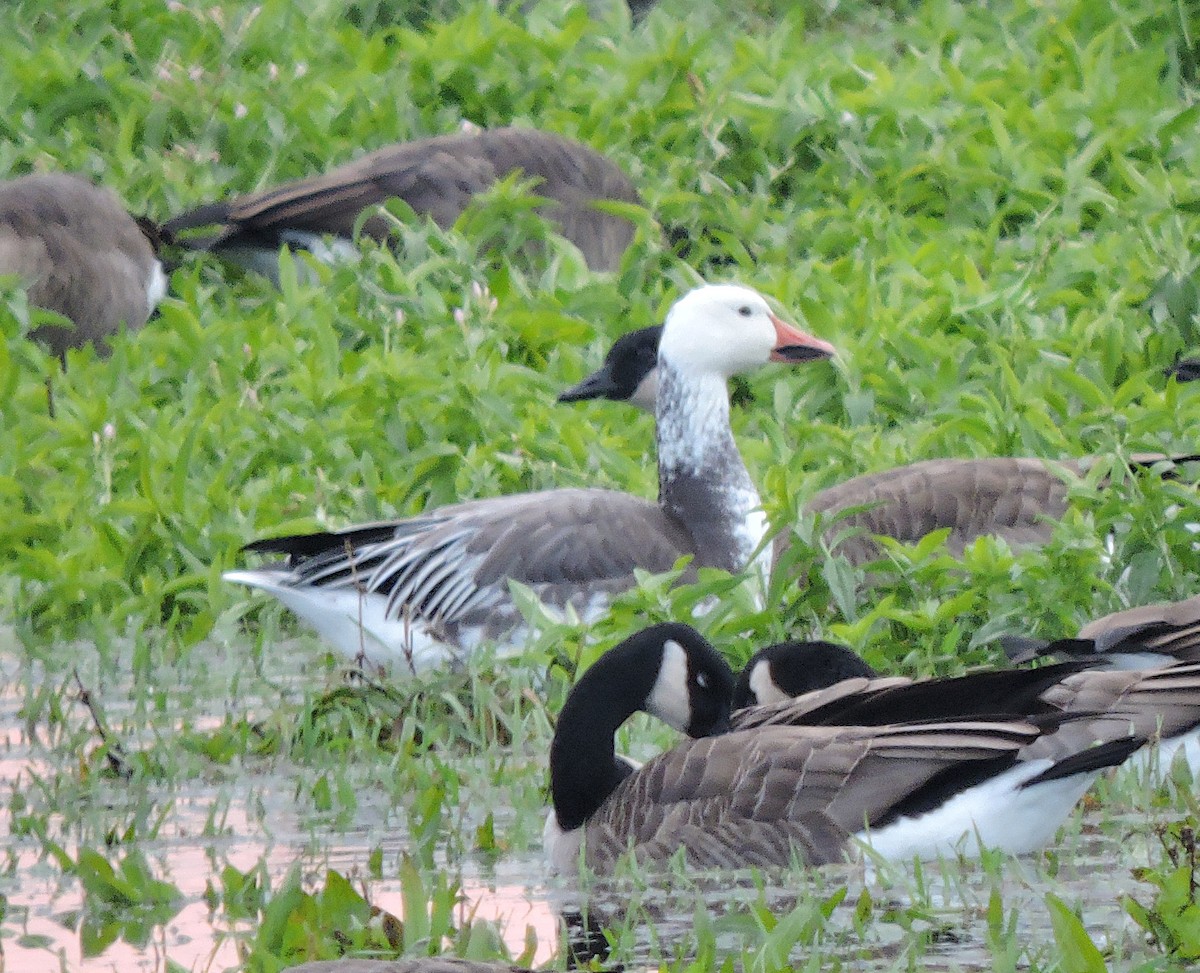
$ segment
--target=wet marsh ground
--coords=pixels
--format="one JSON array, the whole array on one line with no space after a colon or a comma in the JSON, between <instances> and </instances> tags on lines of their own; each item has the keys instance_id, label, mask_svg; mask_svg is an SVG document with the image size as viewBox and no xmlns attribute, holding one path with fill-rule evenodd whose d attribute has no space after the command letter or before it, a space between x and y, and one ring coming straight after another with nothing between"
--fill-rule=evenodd
<instances>
[{"instance_id":1,"label":"wet marsh ground","mask_svg":"<svg viewBox=\"0 0 1200 973\"><path fill-rule=\"evenodd\" d=\"M1048 853L1028 858L797 870L781 875L729 877L633 874L584 893L546 878L540 851L549 724L533 659L480 674L437 675L384 690L347 677L312 639L272 639L259 655L248 641L202 643L186 660L163 660L130 685L126 653L30 659L7 632L0 656L0 725L5 726L1 822L8 837L1 885L5 970L272 970L282 957L338 955L345 948L414 953L438 950L561 965L569 932L559 914L581 905L608 931L616 961L694 969L727 956L743 958L747 969L811 968L988 970L1061 968L1071 940L1055 931L1047 899L1054 895L1082 917L1081 929L1123 970L1164 960L1124 906L1126 895L1152 905L1155 890L1133 871L1165 867L1159 828L1196 810L1189 779L1157 790L1126 773L1100 784ZM642 757L670 740L669 734L642 720L624 746ZM440 721L444 736L418 742L413 738ZM508 744L469 738L503 728ZM104 727L104 740L79 690L82 684ZM359 909L359 897L403 924ZM426 928L408 929L415 913L432 916Z\"/></svg>"},{"instance_id":2,"label":"wet marsh ground","mask_svg":"<svg viewBox=\"0 0 1200 973\"><path fill-rule=\"evenodd\" d=\"M519 187L498 187L446 232L394 206L395 250L363 244L361 259L334 267L285 259L280 288L202 257L181 256L160 314L139 334L115 338L111 357L72 351L64 367L25 336L40 322L17 287L0 291L0 798L0 962L5 970L274 970L317 956L440 952L565 963L556 911L571 892L546 885L539 850L551 725L576 669L647 621L690 618L696 604L717 603L697 624L739 664L757 644L808 634L846 642L882 670L924 675L997 662L998 633L1059 637L1105 611L1200 592L1195 479L1130 478L1121 460L1134 452L1196 453L1200 389L1163 378L1177 355L1200 352L1198 15L1189 3L1052 0L719 3L666 0L641 24L549 0L518 14L488 2L92 0L0 4L0 167L13 173L60 168L83 172L159 220L198 203L313 173L386 143L477 125L533 124L588 142L629 171L647 206L618 272L597 275L537 217ZM442 502L552 486L597 485L654 495L651 420L611 404L557 406L554 395L592 369L615 336L659 321L670 300L701 278L751 283L841 352L837 361L749 379L733 425L771 520L795 539L761 606L735 580L711 572L686 589L651 577L590 627L553 620L525 604L538 632L521 658L413 680L394 670L355 681L274 604L220 580L249 539L415 513ZM621 963L675 969L1174 969L1199 950L1193 885L1195 794L1187 782L1156 791L1123 776L1098 788L1052 849L1031 859L893 866L865 879L860 865L710 887L678 874L591 897ZM987 540L950 559L937 538L889 550L868 575L826 555L800 505L817 489L861 473L937 456L1103 456L1045 551L1021 553ZM621 740L636 757L669 743L670 734L642 719Z\"/></svg>"}]
</instances>

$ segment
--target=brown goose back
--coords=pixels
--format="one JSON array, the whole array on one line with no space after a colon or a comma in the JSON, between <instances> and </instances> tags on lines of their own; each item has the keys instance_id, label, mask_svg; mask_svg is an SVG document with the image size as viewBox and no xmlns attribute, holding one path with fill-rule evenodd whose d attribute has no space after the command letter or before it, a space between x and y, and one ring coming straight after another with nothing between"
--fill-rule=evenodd
<instances>
[{"instance_id":1,"label":"brown goose back","mask_svg":"<svg viewBox=\"0 0 1200 973\"><path fill-rule=\"evenodd\" d=\"M329 234L350 239L363 210L397 196L444 228L452 224L475 196L514 172L536 181L535 193L550 201L544 212L557 223L562 235L577 246L592 269L614 270L635 233L631 222L595 207L597 201L641 202L632 182L617 165L585 144L534 129L513 127L443 135L387 146L315 177L293 181L263 192L197 208L164 223L164 232L170 235L207 225L224 224L223 233L198 244L218 251L254 245L276 250L289 233ZM386 239L392 224L379 214L366 216L362 231L377 239Z\"/></svg>"},{"instance_id":2,"label":"brown goose back","mask_svg":"<svg viewBox=\"0 0 1200 973\"><path fill-rule=\"evenodd\" d=\"M115 333L122 323L132 330L143 326L152 312L155 288L166 289L155 251L144 231L111 193L67 172L27 176L0 184L0 273L17 275L26 283L30 303L59 313L73 322L74 329L45 325L30 335L47 343L55 355L90 341L103 348L104 339Z\"/></svg>"}]
</instances>

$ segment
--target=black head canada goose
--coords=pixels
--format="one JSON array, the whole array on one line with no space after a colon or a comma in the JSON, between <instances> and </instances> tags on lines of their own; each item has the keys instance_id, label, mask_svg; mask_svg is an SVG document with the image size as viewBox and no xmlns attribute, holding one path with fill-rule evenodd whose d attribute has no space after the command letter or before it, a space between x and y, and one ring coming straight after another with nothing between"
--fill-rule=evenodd
<instances>
[{"instance_id":1,"label":"black head canada goose","mask_svg":"<svg viewBox=\"0 0 1200 973\"><path fill-rule=\"evenodd\" d=\"M80 177L65 173L30 175L0 183L0 274L18 276L26 287L30 304L59 313L70 320L74 327L42 325L29 336L46 343L54 354L62 357L66 351L92 341L102 353L106 348L105 341L124 324L131 331L142 327L167 289L167 280L147 231L127 212L113 194Z\"/></svg>"},{"instance_id":2,"label":"black head canada goose","mask_svg":"<svg viewBox=\"0 0 1200 973\"><path fill-rule=\"evenodd\" d=\"M210 250L278 282L278 254L281 246L306 249L325 260L340 255L353 237L361 213L394 197L402 198L417 214L428 215L442 228L450 227L475 196L513 172L536 181L535 193L549 201L545 211L566 238L577 246L591 269L614 270L634 235L633 224L594 205L601 201L641 202L635 187L618 166L588 146L554 134L528 128L512 127L441 135L388 146L312 178L297 180L263 192L201 206L167 221L162 227L164 238L197 249ZM378 240L386 240L392 225L383 215L367 215L361 231ZM221 228L215 236L189 237L180 234L216 225ZM332 250L324 241L330 236L336 241Z\"/></svg>"},{"instance_id":3,"label":"black head canada goose","mask_svg":"<svg viewBox=\"0 0 1200 973\"><path fill-rule=\"evenodd\" d=\"M1090 658L1115 669L1134 670L1158 667L1181 661L1200 662L1200 594L1181 601L1158 603L1119 611L1094 620L1081 628L1076 640L1065 639L1052 642L1017 636L1006 636L1000 641L1011 661L1021 663L1038 656L1069 656Z\"/></svg>"},{"instance_id":4,"label":"black head canada goose","mask_svg":"<svg viewBox=\"0 0 1200 973\"><path fill-rule=\"evenodd\" d=\"M569 873L582 859L592 871L604 875L628 851L644 864L662 863L682 851L689 865L700 868L785 867L797 859L815 865L842 860L860 839L886 859L977 853L980 845L1023 854L1047 843L1101 769L1120 763L1146 740L1123 729L1099 746L1089 746L1090 732L1073 732L1072 716L954 718L867 726L808 726L779 722L722 733L714 687L733 678L716 676L713 648L688 626L676 625L668 633L657 627L640 632L602 658L577 681L561 713L550 753L553 807L545 828L545 850L552 869ZM615 758L612 733L637 710L650 712L694 736L633 771ZM649 672L635 682L629 674Z\"/></svg>"},{"instance_id":5,"label":"black head canada goose","mask_svg":"<svg viewBox=\"0 0 1200 973\"><path fill-rule=\"evenodd\" d=\"M1071 478L1086 475L1096 459L1051 461L1035 458L931 459L856 477L818 492L805 505L805 511L832 519L824 535L835 551L857 566L875 560L882 552L874 537L883 536L913 544L934 530L949 528L945 547L957 557L980 536L999 536L1015 547L1041 546L1050 541L1056 523L1067 511ZM623 335L611 348L601 368L558 396L563 402L597 398L629 402L650 410L657 385L652 347L659 337L649 328ZM1169 457L1157 454L1138 454L1129 459L1134 468L1191 461L1195 456ZM786 532L776 539L776 558L791 541Z\"/></svg>"},{"instance_id":6,"label":"black head canada goose","mask_svg":"<svg viewBox=\"0 0 1200 973\"><path fill-rule=\"evenodd\" d=\"M1156 747L1139 750L1129 762L1137 767L1167 768L1176 753L1182 751L1191 767L1200 767L1200 662L1180 663L1148 671L1095 669L1090 657L1032 669L980 671L960 676L913 680L902 677L880 677L848 648L825 642L796 641L771 646L753 655L739 677L734 696L735 713L732 722L737 730L781 723L804 725L882 724L904 719L942 719L991 714L1030 718L1056 713L1080 717L1071 728L1071 742L1083 735L1090 742L1106 743L1130 732L1156 742ZM1087 639L1062 640L1057 646L1061 652L1081 654Z\"/></svg>"},{"instance_id":7,"label":"black head canada goose","mask_svg":"<svg viewBox=\"0 0 1200 973\"><path fill-rule=\"evenodd\" d=\"M647 411L654 412L658 386L657 351L663 326L653 326L627 333L616 340L607 354L603 366L580 382L560 393L558 402L569 402L600 398L628 402Z\"/></svg>"},{"instance_id":8,"label":"black head canada goose","mask_svg":"<svg viewBox=\"0 0 1200 973\"><path fill-rule=\"evenodd\" d=\"M269 591L349 657L402 660L414 670L456 658L486 638L511 647L522 637L522 618L510 594L510 579L528 587L548 606L595 618L613 594L635 585L635 570L669 571L681 556L692 555L691 567L712 566L735 572L745 568L764 537L765 525L757 493L739 453L729 425L728 377L776 361L796 363L832 356L834 347L783 322L757 292L735 285L707 285L685 294L668 311L660 351L657 433L660 490L657 504L622 492L592 489L563 489L490 498L439 508L417 517L325 533L260 540L245 549L286 555L288 561L256 569L226 572L225 579Z\"/></svg>"}]
</instances>

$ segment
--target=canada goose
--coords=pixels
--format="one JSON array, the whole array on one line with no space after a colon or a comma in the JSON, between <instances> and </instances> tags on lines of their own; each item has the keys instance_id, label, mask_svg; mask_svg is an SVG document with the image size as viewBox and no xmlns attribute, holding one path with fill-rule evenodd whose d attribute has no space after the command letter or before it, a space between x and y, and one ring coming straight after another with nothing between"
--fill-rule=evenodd
<instances>
[{"instance_id":1,"label":"canada goose","mask_svg":"<svg viewBox=\"0 0 1200 973\"><path fill-rule=\"evenodd\" d=\"M667 315L661 346L657 433L660 490L658 504L614 490L564 489L489 498L440 508L411 519L366 525L341 531L263 540L248 544L246 550L287 555L287 563L225 573L225 579L271 592L348 656L375 655L405 660L414 671L470 650L482 639L516 641L523 622L508 588L511 579L531 588L543 602L561 609L569 605L586 618L602 610L613 593L632 587L637 569L668 571L682 555L692 555L691 570L706 565L739 572L761 544L765 528L759 498L731 434L726 382L731 375L775 361L800 362L831 356L834 347L783 322L757 292L733 284L697 287L677 301Z\"/></svg>"},{"instance_id":2,"label":"canada goose","mask_svg":"<svg viewBox=\"0 0 1200 973\"><path fill-rule=\"evenodd\" d=\"M875 679L877 672L857 655L843 646L824 641L811 641L778 643L760 650L749 660L738 676L732 703L735 710L777 702L853 679Z\"/></svg>"},{"instance_id":3,"label":"canada goose","mask_svg":"<svg viewBox=\"0 0 1200 973\"><path fill-rule=\"evenodd\" d=\"M1200 662L1200 594L1181 601L1157 603L1116 612L1094 620L1081 628L1077 640L1061 640L1053 642L1023 637L1007 636L1000 641L1011 661L1021 663L1041 655L1076 656L1091 657L1113 668L1127 670L1152 668L1180 661Z\"/></svg>"},{"instance_id":4,"label":"canada goose","mask_svg":"<svg viewBox=\"0 0 1200 973\"><path fill-rule=\"evenodd\" d=\"M92 341L102 353L106 349L105 340L123 324L131 331L142 327L167 289L167 280L147 232L130 216L112 193L68 172L30 175L0 183L0 274L18 276L24 281L30 303L64 315L75 327L43 325L29 335L47 344L54 355L63 357L67 350Z\"/></svg>"},{"instance_id":5,"label":"canada goose","mask_svg":"<svg viewBox=\"0 0 1200 973\"><path fill-rule=\"evenodd\" d=\"M824 535L835 551L857 566L876 559L881 552L875 536L884 536L913 544L934 530L949 528L945 547L957 557L980 536L999 536L1015 547L1040 546L1050 541L1056 522L1066 513L1070 478L1083 476L1096 461L1090 458L1055 462L1034 458L927 459L880 472L861 475L816 493L804 506L807 513L824 515L831 521ZM559 395L559 401L577 401L593 398L627 401L646 409L652 408L656 385L655 360L650 351L658 338L651 328L625 334L612 346L601 368ZM1163 461L1172 464L1192 460L1194 456L1167 457L1155 454L1138 454L1129 460L1134 467L1150 467ZM786 532L776 539L776 557L791 541Z\"/></svg>"},{"instance_id":6,"label":"canada goose","mask_svg":"<svg viewBox=\"0 0 1200 973\"><path fill-rule=\"evenodd\" d=\"M1156 741L1158 763L1164 768L1181 748L1192 766L1200 768L1200 662L1182 663L1149 671L1097 670L1089 658L1033 669L979 671L960 676L913 680L902 677L880 677L848 648L827 643L798 641L773 645L755 654L742 671L735 690L733 726L739 729L782 723L805 725L885 724L904 719L943 719L996 714L1033 717L1055 713L1080 715L1080 723L1072 729L1075 737L1089 733L1093 742L1105 742L1131 732ZM1084 637L1057 644L1059 652L1081 654ZM1153 757L1149 751L1138 751L1131 763L1142 767Z\"/></svg>"},{"instance_id":7,"label":"canada goose","mask_svg":"<svg viewBox=\"0 0 1200 973\"><path fill-rule=\"evenodd\" d=\"M513 172L537 181L536 192L553 203L544 210L557 224L562 235L578 247L591 269L614 270L634 235L631 222L594 206L602 201L641 202L633 185L619 167L587 145L534 129L513 127L442 135L384 147L318 176L290 182L269 190L195 208L162 224L164 238L198 249L213 250L278 282L278 251L283 245L308 249L321 256L333 256L321 237L337 237L334 251L346 247L363 212L393 197L400 197L419 214L428 214L441 228L450 226L475 196ZM386 240L390 225L385 217L373 213L362 222L362 232L377 240ZM182 232L215 225L223 227L217 235L199 238L179 237Z\"/></svg>"},{"instance_id":8,"label":"canada goose","mask_svg":"<svg viewBox=\"0 0 1200 973\"><path fill-rule=\"evenodd\" d=\"M733 676L717 677L719 655L690 627L644 629L600 659L574 686L558 720L550 760L553 809L545 827L545 849L552 868L566 872L578 863L581 844L586 865L603 874L627 851L646 864L666 861L680 850L694 868L786 867L797 857L813 865L842 859L857 836L886 858L975 852L978 843L1020 854L1045 844L1100 770L1120 762L1145 740L1122 732L1099 747L1087 747L1083 735L1071 732L1073 717L995 718L912 722L881 726L803 726L781 723L723 733L716 687L729 685ZM632 773L614 758L613 734L637 710L649 712L693 736Z\"/></svg>"},{"instance_id":9,"label":"canada goose","mask_svg":"<svg viewBox=\"0 0 1200 973\"><path fill-rule=\"evenodd\" d=\"M646 411L654 411L657 393L657 351L663 326L653 326L630 332L618 338L609 351L601 368L558 395L558 402L568 402L599 398L626 401Z\"/></svg>"}]
</instances>

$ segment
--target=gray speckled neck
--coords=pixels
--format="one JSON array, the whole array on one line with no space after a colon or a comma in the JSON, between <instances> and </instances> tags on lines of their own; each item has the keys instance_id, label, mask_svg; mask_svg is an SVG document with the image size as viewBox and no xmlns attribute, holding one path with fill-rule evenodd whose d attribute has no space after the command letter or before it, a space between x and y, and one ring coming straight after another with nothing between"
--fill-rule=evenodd
<instances>
[{"instance_id":1,"label":"gray speckled neck","mask_svg":"<svg viewBox=\"0 0 1200 973\"><path fill-rule=\"evenodd\" d=\"M734 441L729 422L729 401L725 380L718 375L686 376L660 357L656 432L659 467L659 502L664 510L684 524L691 534L696 548L696 566L713 566L734 572L743 569L763 537L764 525L760 499Z\"/></svg>"}]
</instances>

